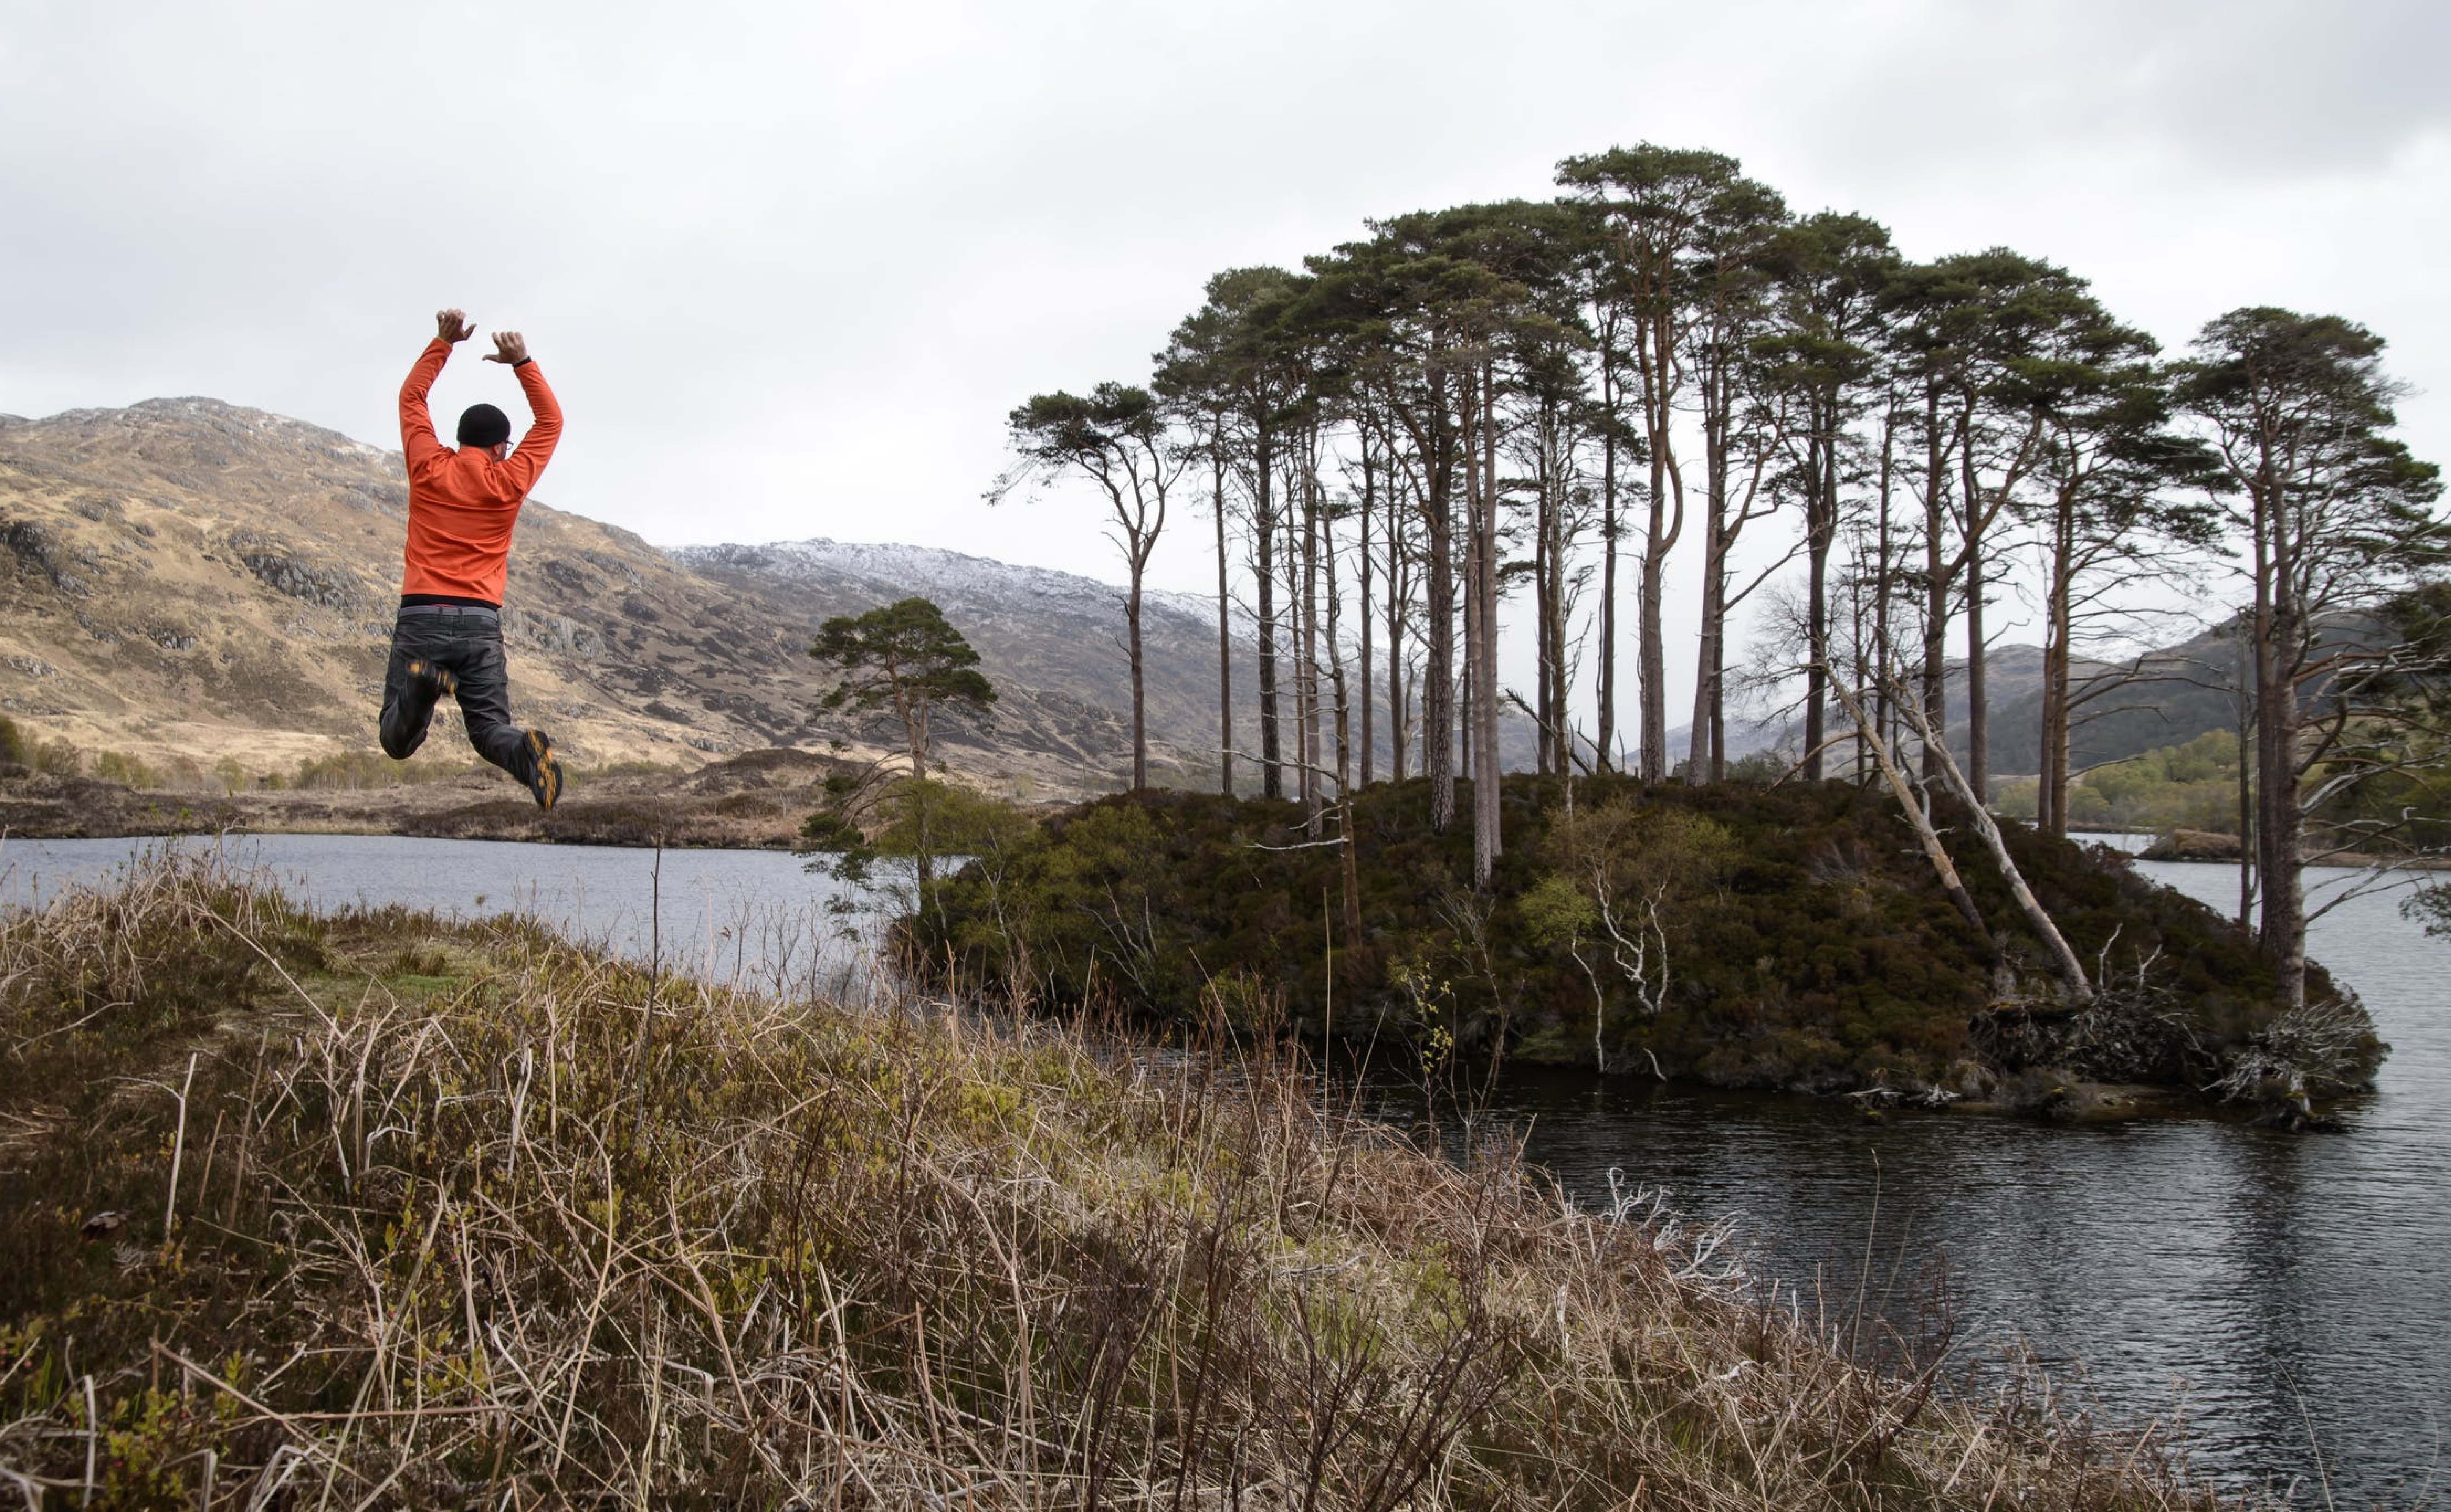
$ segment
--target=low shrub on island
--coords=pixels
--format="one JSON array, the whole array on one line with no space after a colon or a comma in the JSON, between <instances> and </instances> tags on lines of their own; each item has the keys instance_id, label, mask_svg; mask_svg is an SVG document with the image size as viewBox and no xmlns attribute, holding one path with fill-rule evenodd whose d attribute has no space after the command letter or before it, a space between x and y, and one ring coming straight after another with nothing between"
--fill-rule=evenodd
<instances>
[{"instance_id":1,"label":"low shrub on island","mask_svg":"<svg viewBox=\"0 0 2451 1512\"><path fill-rule=\"evenodd\" d=\"M0 916L0 1476L30 1504L119 1508L711 1506L1684 1508L2216 1508L2150 1425L2125 1436L2058 1413L2048 1388L1978 1401L1952 1395L1932 1365L1854 1351L1791 1295L1764 1295L1643 1210L1581 1212L1497 1148L1462 1167L1325 1108L1296 1057L1147 1055L1128 1040L1027 1018L990 1021L916 998L870 1010L663 979L512 921L449 923L395 909L315 916L204 861L171 860L38 913Z\"/></svg>"},{"instance_id":2,"label":"low shrub on island","mask_svg":"<svg viewBox=\"0 0 2451 1512\"><path fill-rule=\"evenodd\" d=\"M2065 995L1997 871L1964 846L1960 869L1989 932L1979 935L1953 906L1886 796L1846 784L1650 787L1615 776L1560 784L1519 776L1500 796L1504 849L1486 893L1469 888L1469 826L1432 832L1425 780L1366 789L1354 797L1355 930L1343 920L1343 853L1294 804L1174 792L1120 795L1081 807L996 846L929 895L908 924L914 960L1029 990L1059 1005L1112 998L1187 1022L1281 995L1285 1014L1310 1033L1504 1046L1509 1055L1748 1088L1994 1100L2048 1111L2079 1080L2147 1084L2301 1115L2323 1099L2368 1087L2383 1050L2356 1002L2315 970L2305 1009L2288 1013L2271 960L2248 932L2098 851L2008 825L2011 857L2099 986L2089 1003Z\"/></svg>"}]
</instances>

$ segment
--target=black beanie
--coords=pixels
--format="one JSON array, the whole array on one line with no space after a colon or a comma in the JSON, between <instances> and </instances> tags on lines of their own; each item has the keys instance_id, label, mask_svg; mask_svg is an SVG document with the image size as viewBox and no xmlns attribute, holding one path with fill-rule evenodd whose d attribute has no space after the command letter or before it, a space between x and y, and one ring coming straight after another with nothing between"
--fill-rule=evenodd
<instances>
[{"instance_id":1,"label":"black beanie","mask_svg":"<svg viewBox=\"0 0 2451 1512\"><path fill-rule=\"evenodd\" d=\"M458 424L457 440L460 445L490 448L507 441L510 435L510 423L506 414L493 404L480 402L465 409Z\"/></svg>"}]
</instances>

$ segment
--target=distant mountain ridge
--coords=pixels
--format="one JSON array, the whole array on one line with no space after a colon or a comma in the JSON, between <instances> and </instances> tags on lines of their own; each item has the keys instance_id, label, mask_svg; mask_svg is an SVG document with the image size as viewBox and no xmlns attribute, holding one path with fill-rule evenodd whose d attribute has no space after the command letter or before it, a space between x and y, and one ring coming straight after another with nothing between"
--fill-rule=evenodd
<instances>
[{"instance_id":1,"label":"distant mountain ridge","mask_svg":"<svg viewBox=\"0 0 2451 1512\"><path fill-rule=\"evenodd\" d=\"M236 760L255 773L284 770L301 758L371 745L406 514L401 457L309 423L209 398L183 397L32 418L0 416L0 708L34 734L147 759ZM1129 767L1129 715L1119 589L1086 578L924 548L816 541L660 551L636 535L531 499L522 512L503 617L518 715L546 727L580 763L716 755L773 745L883 748L879 736L816 715L829 678L805 653L818 620L919 592L937 599L974 644L1003 697L992 731L948 730L946 754L975 776L1026 792L1077 794L1120 785ZM1190 597L1160 595L1146 621L1153 757L1164 781L1206 786L1215 760L1216 620ZM465 759L454 714L445 713L430 747Z\"/></svg>"},{"instance_id":2,"label":"distant mountain ridge","mask_svg":"<svg viewBox=\"0 0 2451 1512\"><path fill-rule=\"evenodd\" d=\"M2075 708L2070 737L2072 766L2078 770L2185 743L2208 730L2236 727L2236 632L2217 626L2175 643L2118 661L2075 657L2071 669ZM1994 776L2031 776L2039 770L2043 688L2041 649L2024 643L1991 646L1985 660L1990 765ZM1801 747L1800 723L1788 711L1755 714L1731 709L1728 739L1731 759L1771 750L1793 758ZM1944 697L1950 743L1962 761L1968 751L1966 663L1960 657L1946 664ZM1682 759L1691 727L1679 726L1670 731L1671 759ZM1853 759L1843 747L1836 758L1843 764Z\"/></svg>"},{"instance_id":3,"label":"distant mountain ridge","mask_svg":"<svg viewBox=\"0 0 2451 1512\"><path fill-rule=\"evenodd\" d=\"M663 548L668 555L693 569L765 573L791 580L820 583L834 577L927 596L950 612L976 608L994 611L1025 597L1072 605L1096 600L1114 611L1119 641L1125 587L1074 573L978 556L947 549L897 543L862 543L813 537L754 545L728 543ZM1201 595L1151 589L1145 591L1145 616L1167 613L1188 621L1214 637L1215 602Z\"/></svg>"}]
</instances>

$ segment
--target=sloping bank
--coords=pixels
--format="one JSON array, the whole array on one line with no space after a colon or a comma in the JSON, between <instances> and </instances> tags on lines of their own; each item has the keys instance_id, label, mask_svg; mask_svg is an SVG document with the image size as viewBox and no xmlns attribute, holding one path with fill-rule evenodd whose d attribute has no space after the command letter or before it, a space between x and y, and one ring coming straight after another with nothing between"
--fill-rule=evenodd
<instances>
[{"instance_id":1,"label":"sloping bank","mask_svg":"<svg viewBox=\"0 0 2451 1512\"><path fill-rule=\"evenodd\" d=\"M2383 1051L2362 1006L2313 969L2306 1008L2285 1013L2272 961L2245 930L2137 874L2116 856L2008 825L2010 856L2099 988L2090 1001L2070 1000L1997 869L1945 806L1938 814L1985 930L1962 917L1888 798L1846 784L1645 787L1625 778L1552 783L1512 777L1500 803L1504 848L1487 892L1471 889L1469 804L1444 836L1432 832L1424 780L1358 793L1353 817L1355 920L1346 921L1343 850L1309 835L1294 804L1161 791L1089 804L980 856L910 921L918 959L1071 1004L1108 996L1182 1021L1289 1019L1308 1032L1432 1047L1503 1044L1512 1056L1744 1088L1988 1106L2071 1117L2107 1108L2225 1104L2292 1122L2370 1084Z\"/></svg>"},{"instance_id":2,"label":"sloping bank","mask_svg":"<svg viewBox=\"0 0 2451 1512\"><path fill-rule=\"evenodd\" d=\"M1854 1367L1801 1310L1709 1273L1670 1228L1573 1210L1499 1152L1465 1169L1324 1111L1291 1061L1157 1057L1037 1020L991 1027L914 1000L874 1015L662 983L516 923L451 924L393 910L321 917L198 863L176 862L0 925L0 1478L36 1505L519 1506L1973 1507L2213 1507L2160 1450L2055 1415L2048 1393L1969 1403L1921 1374Z\"/></svg>"}]
</instances>

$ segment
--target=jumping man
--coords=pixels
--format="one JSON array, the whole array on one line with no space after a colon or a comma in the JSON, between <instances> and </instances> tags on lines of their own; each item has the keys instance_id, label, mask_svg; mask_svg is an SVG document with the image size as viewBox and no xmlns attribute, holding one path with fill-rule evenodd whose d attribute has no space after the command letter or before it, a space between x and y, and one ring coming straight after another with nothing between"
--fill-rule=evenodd
<instances>
[{"instance_id":1,"label":"jumping man","mask_svg":"<svg viewBox=\"0 0 2451 1512\"><path fill-rule=\"evenodd\" d=\"M534 419L515 453L506 414L491 404L475 403L459 419L456 449L444 446L435 434L426 396L456 344L475 333L462 311L449 308L437 314L438 335L417 360L400 393L400 410L410 491L402 597L388 661L379 728L382 746L389 756L403 761L422 744L438 699L455 692L471 744L485 760L527 785L540 809L552 809L561 787L561 772L546 733L512 725L500 615L513 529L520 506L553 454L562 429L561 412L519 332L499 332L486 360L506 363L518 377Z\"/></svg>"}]
</instances>

